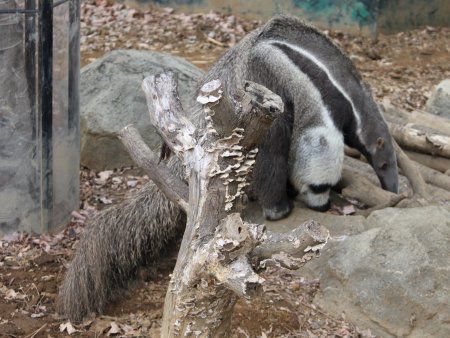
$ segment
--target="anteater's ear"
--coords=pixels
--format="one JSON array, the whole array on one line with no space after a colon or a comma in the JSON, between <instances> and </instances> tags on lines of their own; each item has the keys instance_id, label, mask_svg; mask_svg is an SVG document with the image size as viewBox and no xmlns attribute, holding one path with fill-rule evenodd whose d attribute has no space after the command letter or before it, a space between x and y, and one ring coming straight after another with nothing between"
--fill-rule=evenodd
<instances>
[{"instance_id":1,"label":"anteater's ear","mask_svg":"<svg viewBox=\"0 0 450 338\"><path fill-rule=\"evenodd\" d=\"M383 149L384 145L384 141L385 142L383 138L379 137L377 140L377 149Z\"/></svg>"}]
</instances>

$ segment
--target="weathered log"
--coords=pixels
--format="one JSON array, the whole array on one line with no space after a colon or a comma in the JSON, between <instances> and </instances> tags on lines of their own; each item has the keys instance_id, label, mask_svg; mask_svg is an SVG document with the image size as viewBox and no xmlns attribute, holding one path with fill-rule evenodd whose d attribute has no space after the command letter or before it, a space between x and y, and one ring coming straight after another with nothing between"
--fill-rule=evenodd
<instances>
[{"instance_id":1,"label":"weathered log","mask_svg":"<svg viewBox=\"0 0 450 338\"><path fill-rule=\"evenodd\" d=\"M406 193L402 193L391 199L389 201L383 204L380 204L376 206L367 209L357 210L354 215L360 215L366 217L368 217L371 213L375 211L380 210L391 207L399 206L402 201L406 199L408 197Z\"/></svg>"},{"instance_id":2,"label":"weathered log","mask_svg":"<svg viewBox=\"0 0 450 338\"><path fill-rule=\"evenodd\" d=\"M422 164L419 162L413 161L418 168L420 172L426 183L430 184L434 186L450 191L450 180L448 176L439 171ZM378 185L378 179L375 174L371 166L366 162L364 158L354 158L346 155L344 162L345 165L350 167L354 170L366 177L372 184ZM404 171L400 170L399 180L400 190L401 193L411 191L410 185L408 179L403 175L402 175ZM412 160L408 152L403 151L408 155L408 157Z\"/></svg>"},{"instance_id":3,"label":"weathered log","mask_svg":"<svg viewBox=\"0 0 450 338\"><path fill-rule=\"evenodd\" d=\"M449 191L433 185L429 184L428 183L427 188L432 200L433 201L440 204L446 204L448 205L450 201L450 193Z\"/></svg>"},{"instance_id":4,"label":"weathered log","mask_svg":"<svg viewBox=\"0 0 450 338\"><path fill-rule=\"evenodd\" d=\"M381 205L386 205L393 206L399 202L398 195L384 190L370 182L367 178L351 168L350 166L344 165L341 182L343 187L342 194L345 197L358 200L370 207L377 207Z\"/></svg>"},{"instance_id":5,"label":"weathered log","mask_svg":"<svg viewBox=\"0 0 450 338\"><path fill-rule=\"evenodd\" d=\"M353 158L345 155L344 162L344 167L352 170L363 176L371 182L372 184L381 189L381 186L378 178L375 173L374 169L366 162L364 156L360 159ZM408 195L412 195L412 189L410 184L407 178L403 175L399 175L399 193L405 193Z\"/></svg>"},{"instance_id":6,"label":"weathered log","mask_svg":"<svg viewBox=\"0 0 450 338\"><path fill-rule=\"evenodd\" d=\"M419 170L417 165L411 160L408 157L403 151L398 144L394 140L394 147L397 157L397 162L399 167L403 172L408 179L411 184L414 193L418 198L428 200L431 198L428 192L426 183L423 178Z\"/></svg>"},{"instance_id":7,"label":"weathered log","mask_svg":"<svg viewBox=\"0 0 450 338\"><path fill-rule=\"evenodd\" d=\"M413 112L407 112L394 106L387 101L383 101L380 106L383 111L389 126L391 134L400 146L408 149L428 154L441 156L446 158L450 158L450 122L444 118L430 114L415 111Z\"/></svg>"},{"instance_id":8,"label":"weathered log","mask_svg":"<svg viewBox=\"0 0 450 338\"><path fill-rule=\"evenodd\" d=\"M429 128L433 129L444 135L450 136L450 121L447 119L436 115L423 112L415 111L409 112L402 109L393 105L387 100L383 100L383 101L380 105L384 113L384 115L387 121L402 125L407 124L411 124L422 125Z\"/></svg>"},{"instance_id":9,"label":"weathered log","mask_svg":"<svg viewBox=\"0 0 450 338\"><path fill-rule=\"evenodd\" d=\"M450 191L450 178L449 176L438 171L430 168L417 162L414 162L422 176L425 182L434 186Z\"/></svg>"},{"instance_id":10,"label":"weathered log","mask_svg":"<svg viewBox=\"0 0 450 338\"><path fill-rule=\"evenodd\" d=\"M265 240L251 252L251 255L259 259L268 259L279 252L283 252L294 257L303 256L305 252L319 243L324 243L327 236L328 236L328 232L324 227L320 227L315 221L312 220L305 223L302 226L285 233L279 233L267 231Z\"/></svg>"},{"instance_id":11,"label":"weathered log","mask_svg":"<svg viewBox=\"0 0 450 338\"><path fill-rule=\"evenodd\" d=\"M357 149L349 147L350 146L345 145L344 150L345 155L354 158L359 159L363 156L362 155Z\"/></svg>"},{"instance_id":12,"label":"weathered log","mask_svg":"<svg viewBox=\"0 0 450 338\"><path fill-rule=\"evenodd\" d=\"M283 107L277 103L282 100L261 100L262 104L254 104L261 97L273 97L273 93L263 87L250 84L243 90L240 104L232 110L229 104L217 104L223 94L218 84L212 84L210 94L207 87L202 88L208 124L204 130L196 130L185 117L176 92L176 82L171 72L144 79L143 87L149 103L151 119L159 129L165 141L174 153L184 161L189 183L189 204L187 212L188 218L175 269L167 292L161 333L163 337L186 336L224 336L228 334L232 311L237 295L246 298L254 296L261 287L264 280L255 273L248 256L256 256L254 250L276 252L285 248L270 234L266 235L264 226L244 222L238 213L242 208L241 198L244 186L248 185L246 177L254 164L257 151L255 147L272 120L282 113ZM302 225L296 233L297 254L306 255L304 246L308 243L307 249L319 249L327 240L329 233L315 223L308 223L306 231ZM167 196L179 204L184 188L166 185ZM155 155L146 157L152 163L146 167L155 168L169 177L171 182L175 182L165 170L155 165ZM254 122L262 131L250 127ZM130 133L122 133L122 138L130 137ZM242 118L228 118L230 114ZM252 118L244 118L245 114L251 114ZM223 127L223 123L232 124Z\"/></svg>"},{"instance_id":13,"label":"weathered log","mask_svg":"<svg viewBox=\"0 0 450 338\"><path fill-rule=\"evenodd\" d=\"M189 191L188 187L180 178L173 174L167 166L159 161L157 156L147 145L142 138L137 130L132 126L127 126L119 132L119 138L127 150L134 162L141 168L145 170L149 177L166 196L172 201L176 203L186 212L188 211L188 201Z\"/></svg>"},{"instance_id":14,"label":"weathered log","mask_svg":"<svg viewBox=\"0 0 450 338\"><path fill-rule=\"evenodd\" d=\"M280 115L280 110L284 111L284 103L279 96L271 92L267 92L264 87L259 84L247 80L244 84L244 90L240 90L236 99L240 102L239 110L239 114L237 114L238 121L237 123L241 125L247 125L248 132L255 133L251 138L256 144L243 144L244 147L252 147L260 144L262 140L276 115ZM267 117L255 118L254 114L260 110L267 111ZM265 93L265 95L260 95L261 93Z\"/></svg>"},{"instance_id":15,"label":"weathered log","mask_svg":"<svg viewBox=\"0 0 450 338\"><path fill-rule=\"evenodd\" d=\"M175 76L172 73L168 74L163 74L146 78L142 84L142 88L146 96L151 122L159 128L159 132L165 142L179 157L183 159L183 155L189 150L193 149L196 141L194 137L195 127L184 114L183 109L179 100L175 99L168 100L166 94L168 92L171 98L178 96L177 81L171 78Z\"/></svg>"},{"instance_id":16,"label":"weathered log","mask_svg":"<svg viewBox=\"0 0 450 338\"><path fill-rule=\"evenodd\" d=\"M401 125L393 123L388 123L391 135L392 135L399 145L407 149L434 155L450 158L450 136L438 133L432 130L423 127L423 126L412 124Z\"/></svg>"},{"instance_id":17,"label":"weathered log","mask_svg":"<svg viewBox=\"0 0 450 338\"><path fill-rule=\"evenodd\" d=\"M408 156L411 159L415 161L433 169L441 172L444 173L449 170L450 170L450 159L442 157L425 154L412 151L404 150L404 151Z\"/></svg>"},{"instance_id":18,"label":"weathered log","mask_svg":"<svg viewBox=\"0 0 450 338\"><path fill-rule=\"evenodd\" d=\"M446 171L450 171L450 159L438 156L435 156L427 154L410 151L406 150L402 148L405 153L410 159L434 170L438 171L442 173L446 173ZM363 161L367 163L367 161L363 155L356 149L345 146L344 151L346 156L357 159Z\"/></svg>"},{"instance_id":19,"label":"weathered log","mask_svg":"<svg viewBox=\"0 0 450 338\"><path fill-rule=\"evenodd\" d=\"M431 200L438 202L446 202L450 200L450 191L444 190L447 183L447 176L424 166L421 167L417 162L412 162L418 166L419 170L427 183L426 188L428 192L431 196ZM367 162L346 156L344 162L344 168L365 178L376 187L380 189L379 182L372 168ZM401 175L404 172L400 168L399 182L400 192L400 196L413 196L413 190L410 181L405 176ZM371 210L372 211L396 205L395 199L382 204L374 206ZM351 195L359 195L358 191L353 193L351 189L347 189L348 198ZM406 207L408 202L402 200L397 206ZM367 212L359 212L359 214L364 214ZM408 206L413 206L410 202ZM415 207L420 204L415 203ZM362 198L371 198L362 196Z\"/></svg>"}]
</instances>

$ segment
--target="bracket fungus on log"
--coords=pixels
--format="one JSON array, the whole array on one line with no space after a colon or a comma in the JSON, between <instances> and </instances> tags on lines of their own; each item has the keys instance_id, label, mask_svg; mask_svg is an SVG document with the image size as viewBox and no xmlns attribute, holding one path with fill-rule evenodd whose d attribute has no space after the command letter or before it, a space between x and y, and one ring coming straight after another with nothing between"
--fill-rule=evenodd
<instances>
[{"instance_id":1,"label":"bracket fungus on log","mask_svg":"<svg viewBox=\"0 0 450 338\"><path fill-rule=\"evenodd\" d=\"M263 86L247 81L236 101L226 95L219 80L215 80L203 86L198 101L204 104L206 127L200 130L189 121L178 99L176 77L170 72L145 78L142 86L147 98L151 120L159 130L166 144L186 165L187 183L176 178L163 163L158 163L157 156L142 144L138 132L128 125L119 135L133 159L148 172L150 177L166 195L171 200L187 212L187 222L177 261L166 296L161 335L165 337L184 336L206 337L211 336L227 336L230 326L233 307L238 297L251 298L257 296L265 280L255 272L254 267L259 268L263 262L271 261L286 267L298 268L326 243L329 236L328 230L313 222L306 222L288 234L275 234L265 230L265 225L253 224L243 221L239 213L243 208L244 189L256 158L258 145L272 121L284 112L283 104L280 98ZM291 255L298 264L285 263Z\"/></svg>"}]
</instances>

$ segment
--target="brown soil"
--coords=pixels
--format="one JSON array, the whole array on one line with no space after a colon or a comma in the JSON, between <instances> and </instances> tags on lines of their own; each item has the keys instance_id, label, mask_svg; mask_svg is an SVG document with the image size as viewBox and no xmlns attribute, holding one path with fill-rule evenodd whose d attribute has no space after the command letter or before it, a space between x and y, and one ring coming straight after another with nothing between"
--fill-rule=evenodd
<instances>
[{"instance_id":1,"label":"brown soil","mask_svg":"<svg viewBox=\"0 0 450 338\"><path fill-rule=\"evenodd\" d=\"M0 302L0 337L44 337L67 336L67 332L61 333L59 327L67 322L55 316L55 298L64 274L65 265L70 260L69 249L50 254L39 248L33 247L25 251L27 258L10 260L7 255L2 256L2 262L6 263L0 270L0 286L3 292ZM232 337L270 337L351 336L371 336L369 331L361 332L354 326L347 323L341 318L333 318L310 303L319 286L318 281L304 281L281 270L271 270L261 274L268 280L265 297L250 303L239 301L235 308ZM118 336L147 337L158 337L166 289L169 281L169 276L174 266L176 257L173 253L170 257L164 258L154 269L143 269L139 279L131 284L129 289L124 292L118 300L110 304L103 315L87 319L83 324L72 326L79 331L73 334L78 337L90 337L107 336L112 327L110 323L116 323L120 329ZM6 290L14 290L16 294L12 297Z\"/></svg>"},{"instance_id":2,"label":"brown soil","mask_svg":"<svg viewBox=\"0 0 450 338\"><path fill-rule=\"evenodd\" d=\"M102 209L120 201L128 194L139 188L149 180L146 176L137 176L138 171L132 168L113 171L95 172L84 168L80 174L81 182L80 191L82 201L80 211L73 214L73 220L67 229L52 235L31 236L27 234L15 233L0 238L0 337L61 337L69 335L67 331L61 332L61 326L68 325L67 321L55 315L55 301L66 267L70 262L87 218L96 210ZM312 305L312 300L320 285L316 280L308 281L298 277L283 269L271 269L261 273L266 280L264 297L251 302L239 301L234 312L232 337L295 337L358 336L371 337L370 331L361 331L355 326L346 322L343 318L334 318ZM109 331L113 335L132 337L158 337L165 295L171 273L175 264L178 242L169 249L170 254L151 267L141 268L138 279L130 283L130 287L119 295L115 301L110 303L103 315L89 318L82 324L70 326L77 331L71 336L84 337L107 336Z\"/></svg>"}]
</instances>

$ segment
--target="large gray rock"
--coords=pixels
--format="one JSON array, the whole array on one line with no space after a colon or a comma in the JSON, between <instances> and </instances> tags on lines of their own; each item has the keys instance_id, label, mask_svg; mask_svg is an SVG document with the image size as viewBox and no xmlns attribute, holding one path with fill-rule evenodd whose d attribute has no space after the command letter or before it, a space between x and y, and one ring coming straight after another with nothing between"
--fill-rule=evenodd
<instances>
[{"instance_id":1,"label":"large gray rock","mask_svg":"<svg viewBox=\"0 0 450 338\"><path fill-rule=\"evenodd\" d=\"M426 105L428 112L445 117L450 119L450 79L446 79L437 85Z\"/></svg>"},{"instance_id":2,"label":"large gray rock","mask_svg":"<svg viewBox=\"0 0 450 338\"><path fill-rule=\"evenodd\" d=\"M109 169L132 165L133 163L118 139L114 134L125 126L133 123L143 136L146 142L154 149L160 144L160 138L150 121L145 97L141 88L142 80L147 76L167 70L171 70L178 74L179 91L180 99L186 110L195 105L194 94L198 79L204 74L201 70L181 58L158 52L126 50L128 51L114 51L97 60L83 68L81 72L81 86L80 90L81 102L81 164L93 169L100 170Z\"/></svg>"},{"instance_id":3,"label":"large gray rock","mask_svg":"<svg viewBox=\"0 0 450 338\"><path fill-rule=\"evenodd\" d=\"M422 337L450 337L450 212L442 207L422 207L424 208L403 209L393 208L376 211L364 221L350 217L339 217L335 223L341 223L342 228L329 227L333 236L318 259L313 260L299 273L307 276L320 279L321 291L316 297L315 301L329 312L339 315L345 312L347 319L361 327L371 328L373 332L382 337L399 336ZM332 223L332 218L323 217L324 223ZM296 226L288 218L286 223ZM345 218L349 221L348 225L342 222Z\"/></svg>"}]
</instances>

